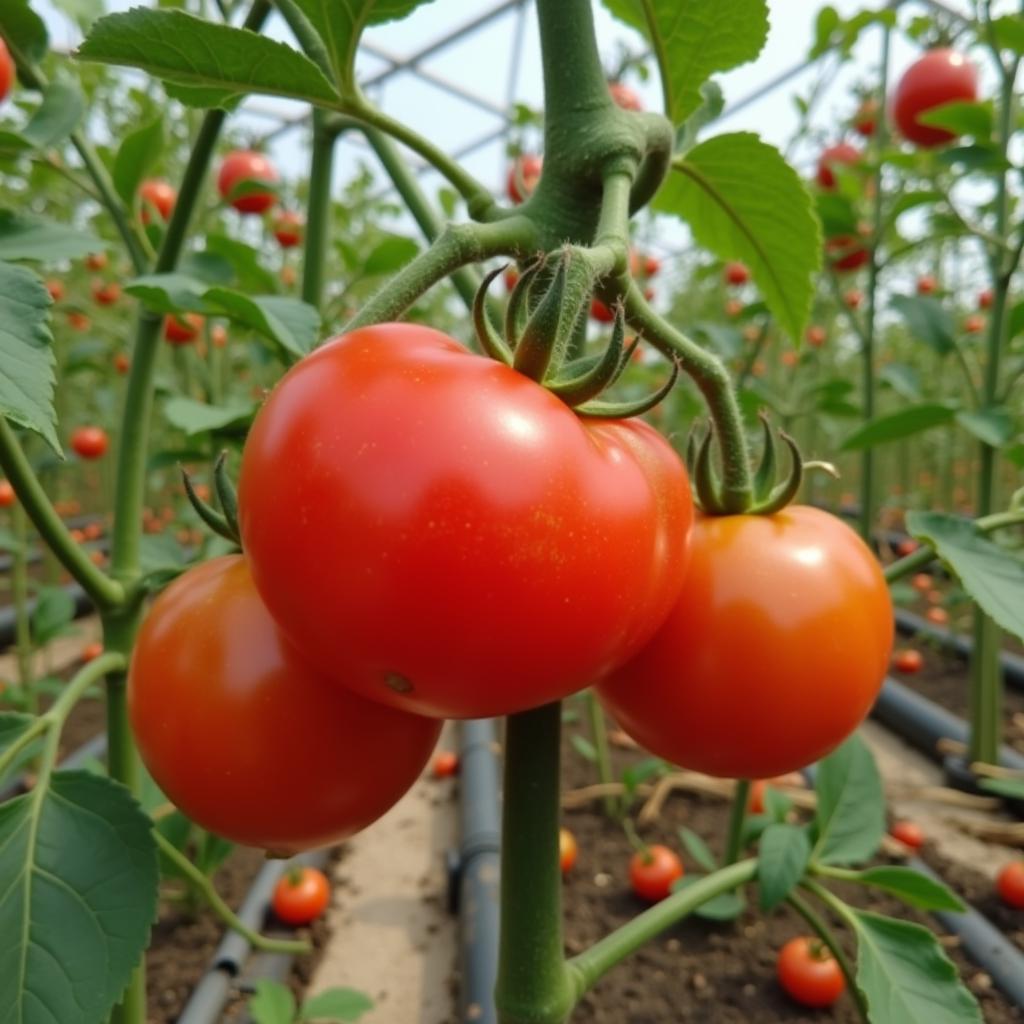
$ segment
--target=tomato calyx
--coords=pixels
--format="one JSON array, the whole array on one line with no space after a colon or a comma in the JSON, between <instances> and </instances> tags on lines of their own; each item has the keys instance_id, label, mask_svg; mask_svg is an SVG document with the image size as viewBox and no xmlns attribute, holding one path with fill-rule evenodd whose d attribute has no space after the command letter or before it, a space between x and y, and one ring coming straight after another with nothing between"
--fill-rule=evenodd
<instances>
[{"instance_id":1,"label":"tomato calyx","mask_svg":"<svg viewBox=\"0 0 1024 1024\"><path fill-rule=\"evenodd\" d=\"M675 361L668 380L652 394L630 402L598 401L599 396L617 382L628 365L640 341L638 336L626 342L625 319L622 303L616 303L610 342L602 353L567 359L571 343L582 327L591 303L591 281L588 268L568 252L559 257L545 292L538 298L531 295L549 261L542 256L525 269L508 296L503 338L491 322L485 310L486 293L491 283L508 268L503 265L487 275L475 298L473 316L479 344L489 356L542 385L582 416L622 419L640 415L661 402L675 385L680 368Z\"/></svg>"},{"instance_id":2,"label":"tomato calyx","mask_svg":"<svg viewBox=\"0 0 1024 1024\"><path fill-rule=\"evenodd\" d=\"M182 467L182 479L188 500L202 521L216 534L232 542L241 550L242 546L238 518L238 503L236 489L227 472L226 465L227 453L222 451L215 462L214 471L214 486L220 508L219 510L211 505L200 496L187 471Z\"/></svg>"}]
</instances>

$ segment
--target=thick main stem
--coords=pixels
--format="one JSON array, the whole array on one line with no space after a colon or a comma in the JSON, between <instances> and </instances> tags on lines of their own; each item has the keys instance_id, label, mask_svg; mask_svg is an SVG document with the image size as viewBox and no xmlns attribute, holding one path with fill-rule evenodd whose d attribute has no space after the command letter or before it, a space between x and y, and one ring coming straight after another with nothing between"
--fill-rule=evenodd
<instances>
[{"instance_id":1,"label":"thick main stem","mask_svg":"<svg viewBox=\"0 0 1024 1024\"><path fill-rule=\"evenodd\" d=\"M326 256L331 227L331 184L338 131L330 125L327 113L319 109L313 111L313 130L312 147L301 294L302 300L318 309L322 307Z\"/></svg>"},{"instance_id":2,"label":"thick main stem","mask_svg":"<svg viewBox=\"0 0 1024 1024\"><path fill-rule=\"evenodd\" d=\"M11 577L12 599L15 621L15 644L19 683L25 703L25 710L33 714L37 712L32 668L32 652L28 600L27 545L28 541L26 516L19 502L12 508L12 522L15 545L12 555L12 573Z\"/></svg>"}]
</instances>

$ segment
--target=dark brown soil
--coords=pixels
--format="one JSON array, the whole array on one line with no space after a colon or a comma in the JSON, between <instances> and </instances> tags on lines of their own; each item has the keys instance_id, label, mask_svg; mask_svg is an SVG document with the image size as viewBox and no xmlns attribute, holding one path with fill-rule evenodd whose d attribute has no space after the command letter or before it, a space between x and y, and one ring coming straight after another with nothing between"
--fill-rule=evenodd
<instances>
[{"instance_id":1,"label":"dark brown soil","mask_svg":"<svg viewBox=\"0 0 1024 1024\"><path fill-rule=\"evenodd\" d=\"M584 999L572 1019L573 1024L666 1024L691 1021L706 1024L810 1024L826 1020L855 1023L858 1019L848 994L828 1011L808 1011L794 1004L781 991L774 976L777 950L792 936L808 933L808 925L787 907L766 915L753 908L731 923L712 923L693 918L669 930L609 972ZM574 954L645 909L629 888L625 873L632 849L620 825L603 816L597 803L586 808L565 811L564 822L576 835L580 855L565 887L566 945ZM668 844L680 854L688 871L700 870L683 849L676 830L684 824L702 837L717 854L721 852L727 825L728 804L708 797L678 794L668 798L657 826L644 831L644 840ZM992 1024L1024 1021L1024 1010L1010 1005L991 985L991 980L956 948L954 939L941 938L982 1008L984 1019ZM845 889L840 894L853 904L934 927L932 919L905 908L900 902L859 889ZM573 789L595 782L595 770L566 743L563 756L563 787ZM614 756L617 772L636 755L617 751Z\"/></svg>"}]
</instances>

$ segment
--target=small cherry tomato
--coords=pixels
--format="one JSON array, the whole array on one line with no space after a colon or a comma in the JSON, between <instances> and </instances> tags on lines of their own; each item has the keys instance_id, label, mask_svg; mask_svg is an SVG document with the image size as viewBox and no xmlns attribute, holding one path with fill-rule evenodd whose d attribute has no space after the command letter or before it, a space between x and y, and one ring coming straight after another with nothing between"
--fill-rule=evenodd
<instances>
[{"instance_id":1,"label":"small cherry tomato","mask_svg":"<svg viewBox=\"0 0 1024 1024\"><path fill-rule=\"evenodd\" d=\"M151 211L155 211L163 221L167 221L170 217L177 199L177 192L168 182L158 179L147 179L142 182L139 189L139 195L141 202L140 219L143 225L148 225L151 220Z\"/></svg>"},{"instance_id":2,"label":"small cherry tomato","mask_svg":"<svg viewBox=\"0 0 1024 1024\"><path fill-rule=\"evenodd\" d=\"M228 340L228 335L226 327L222 324L215 324L210 331L210 337L213 347L218 348L222 348L226 347Z\"/></svg>"},{"instance_id":3,"label":"small cherry tomato","mask_svg":"<svg viewBox=\"0 0 1024 1024\"><path fill-rule=\"evenodd\" d=\"M1011 907L1024 910L1024 860L1008 863L1000 872L997 878L997 892L1004 903Z\"/></svg>"},{"instance_id":4,"label":"small cherry tomato","mask_svg":"<svg viewBox=\"0 0 1024 1024\"><path fill-rule=\"evenodd\" d=\"M744 263L737 261L729 261L725 266L723 273L723 277L726 284L732 286L741 286L747 283L750 279L750 271Z\"/></svg>"},{"instance_id":5,"label":"small cherry tomato","mask_svg":"<svg viewBox=\"0 0 1024 1024\"><path fill-rule=\"evenodd\" d=\"M925 614L925 618L932 623L938 625L946 625L949 621L949 615L947 611L940 606L931 606Z\"/></svg>"},{"instance_id":6,"label":"small cherry tomato","mask_svg":"<svg viewBox=\"0 0 1024 1024\"><path fill-rule=\"evenodd\" d=\"M990 309L994 301L994 292L990 289L983 289L978 295L978 309L985 310Z\"/></svg>"},{"instance_id":7,"label":"small cherry tomato","mask_svg":"<svg viewBox=\"0 0 1024 1024\"><path fill-rule=\"evenodd\" d=\"M768 781L761 779L751 781L747 806L748 812L752 814L762 814L765 810L765 792Z\"/></svg>"},{"instance_id":8,"label":"small cherry tomato","mask_svg":"<svg viewBox=\"0 0 1024 1024\"><path fill-rule=\"evenodd\" d=\"M96 426L83 426L78 428L72 433L70 443L74 452L84 459L97 459L105 453L108 447L109 441L107 433L101 428Z\"/></svg>"},{"instance_id":9,"label":"small cherry tomato","mask_svg":"<svg viewBox=\"0 0 1024 1024\"><path fill-rule=\"evenodd\" d=\"M117 372L122 375L126 375L130 369L130 361L128 356L123 353L116 353L113 360L113 364Z\"/></svg>"},{"instance_id":10,"label":"small cherry tomato","mask_svg":"<svg viewBox=\"0 0 1024 1024\"><path fill-rule=\"evenodd\" d=\"M638 93L629 86L619 82L609 82L609 92L615 104L624 110L635 111L643 111L643 105Z\"/></svg>"},{"instance_id":11,"label":"small cherry tomato","mask_svg":"<svg viewBox=\"0 0 1024 1024\"><path fill-rule=\"evenodd\" d=\"M851 235L838 235L826 240L825 246L830 264L835 271L850 271L858 269L868 263L870 256L868 249L863 245L859 237Z\"/></svg>"},{"instance_id":12,"label":"small cherry tomato","mask_svg":"<svg viewBox=\"0 0 1024 1024\"><path fill-rule=\"evenodd\" d=\"M69 531L69 535L75 543L80 544L84 542L86 538L83 530L76 528L74 528Z\"/></svg>"},{"instance_id":13,"label":"small cherry tomato","mask_svg":"<svg viewBox=\"0 0 1024 1024\"><path fill-rule=\"evenodd\" d=\"M820 187L828 192L836 188L837 182L834 172L834 167L849 167L857 165L862 158L861 151L849 143L841 143L824 149L819 158L816 178Z\"/></svg>"},{"instance_id":14,"label":"small cherry tomato","mask_svg":"<svg viewBox=\"0 0 1024 1024\"><path fill-rule=\"evenodd\" d=\"M901 820L893 823L889 831L891 836L910 848L916 850L923 846L925 839L924 833L920 826L911 821Z\"/></svg>"},{"instance_id":15,"label":"small cherry tomato","mask_svg":"<svg viewBox=\"0 0 1024 1024\"><path fill-rule=\"evenodd\" d=\"M933 583L931 575L927 573L917 573L912 577L911 586L914 590L923 595L932 589Z\"/></svg>"},{"instance_id":16,"label":"small cherry tomato","mask_svg":"<svg viewBox=\"0 0 1024 1024\"><path fill-rule=\"evenodd\" d=\"M912 538L904 538L897 543L896 548L896 553L902 557L911 554L919 548L919 542Z\"/></svg>"},{"instance_id":17,"label":"small cherry tomato","mask_svg":"<svg viewBox=\"0 0 1024 1024\"><path fill-rule=\"evenodd\" d=\"M284 923L294 926L307 924L320 917L328 905L330 897L330 887L326 876L318 869L308 866L290 869L279 879L272 893L271 907L276 917Z\"/></svg>"},{"instance_id":18,"label":"small cherry tomato","mask_svg":"<svg viewBox=\"0 0 1024 1024\"><path fill-rule=\"evenodd\" d=\"M595 320L601 323L613 323L615 318L614 311L598 298L593 298L591 306L591 317Z\"/></svg>"},{"instance_id":19,"label":"small cherry tomato","mask_svg":"<svg viewBox=\"0 0 1024 1024\"><path fill-rule=\"evenodd\" d=\"M107 267L108 261L107 253L100 251L86 255L85 261L87 268L92 271L102 271Z\"/></svg>"},{"instance_id":20,"label":"small cherry tomato","mask_svg":"<svg viewBox=\"0 0 1024 1024\"><path fill-rule=\"evenodd\" d=\"M948 48L938 48L927 52L906 70L897 85L892 102L892 115L894 122L905 139L922 147L929 148L949 143L957 136L947 129L922 124L919 119L921 115L950 102L975 102L978 96L978 69L964 55Z\"/></svg>"},{"instance_id":21,"label":"small cherry tomato","mask_svg":"<svg viewBox=\"0 0 1024 1024\"><path fill-rule=\"evenodd\" d=\"M97 280L92 283L92 294L95 301L99 304L105 306L116 304L121 294L121 289L119 284L113 281L107 282Z\"/></svg>"},{"instance_id":22,"label":"small cherry tomato","mask_svg":"<svg viewBox=\"0 0 1024 1024\"><path fill-rule=\"evenodd\" d=\"M898 671L904 674L915 674L920 671L923 666L924 660L920 652L914 649L900 649L894 652L892 660L893 667Z\"/></svg>"},{"instance_id":23,"label":"small cherry tomato","mask_svg":"<svg viewBox=\"0 0 1024 1024\"><path fill-rule=\"evenodd\" d=\"M85 314L79 311L71 310L67 316L69 325L76 331L84 331L88 330L91 324L90 318Z\"/></svg>"},{"instance_id":24,"label":"small cherry tomato","mask_svg":"<svg viewBox=\"0 0 1024 1024\"><path fill-rule=\"evenodd\" d=\"M534 191L541 176L543 162L541 157L531 154L523 154L517 157L509 171L506 186L508 197L514 204L519 204Z\"/></svg>"},{"instance_id":25,"label":"small cherry tomato","mask_svg":"<svg viewBox=\"0 0 1024 1024\"><path fill-rule=\"evenodd\" d=\"M237 150L229 153L225 158L218 173L217 186L222 199L239 212L245 214L260 214L271 208L278 199L274 190L250 190L253 184L275 185L279 179L277 170L267 157L258 152Z\"/></svg>"},{"instance_id":26,"label":"small cherry tomato","mask_svg":"<svg viewBox=\"0 0 1024 1024\"><path fill-rule=\"evenodd\" d=\"M853 118L853 126L856 132L862 136L871 137L875 133L879 111L879 102L873 98L867 98L860 104Z\"/></svg>"},{"instance_id":27,"label":"small cherry tomato","mask_svg":"<svg viewBox=\"0 0 1024 1024\"><path fill-rule=\"evenodd\" d=\"M89 662L100 656L103 652L103 644L97 641L86 644L80 652L80 660L83 662Z\"/></svg>"},{"instance_id":28,"label":"small cherry tomato","mask_svg":"<svg viewBox=\"0 0 1024 1024\"><path fill-rule=\"evenodd\" d=\"M832 1005L844 991L845 983L840 967L823 943L817 937L797 937L786 943L780 951L777 961L777 976L782 987L790 997L802 1005L814 1008L822 1008Z\"/></svg>"},{"instance_id":29,"label":"small cherry tomato","mask_svg":"<svg viewBox=\"0 0 1024 1024\"><path fill-rule=\"evenodd\" d=\"M103 524L97 522L90 522L84 527L83 532L86 540L96 540L102 537L104 532Z\"/></svg>"},{"instance_id":30,"label":"small cherry tomato","mask_svg":"<svg viewBox=\"0 0 1024 1024\"><path fill-rule=\"evenodd\" d=\"M459 760L457 754L451 751L446 750L438 752L433 761L432 769L433 775L437 778L448 778L457 774L459 770Z\"/></svg>"},{"instance_id":31,"label":"small cherry tomato","mask_svg":"<svg viewBox=\"0 0 1024 1024\"><path fill-rule=\"evenodd\" d=\"M859 290L853 289L844 293L843 298L844 303L850 310L856 310L860 308L863 302L863 293Z\"/></svg>"},{"instance_id":32,"label":"small cherry tomato","mask_svg":"<svg viewBox=\"0 0 1024 1024\"><path fill-rule=\"evenodd\" d=\"M731 298L725 303L724 310L727 317L734 319L742 314L745 307L743 302L739 299L735 298Z\"/></svg>"},{"instance_id":33,"label":"small cherry tomato","mask_svg":"<svg viewBox=\"0 0 1024 1024\"><path fill-rule=\"evenodd\" d=\"M661 262L656 256L648 255L644 257L643 269L644 273L647 277L655 276L660 272L661 266Z\"/></svg>"},{"instance_id":34,"label":"small cherry tomato","mask_svg":"<svg viewBox=\"0 0 1024 1024\"><path fill-rule=\"evenodd\" d=\"M274 220L273 231L276 239L282 248L289 248L297 246L302 239L302 229L305 223L304 219L300 213L290 210L284 210Z\"/></svg>"},{"instance_id":35,"label":"small cherry tomato","mask_svg":"<svg viewBox=\"0 0 1024 1024\"><path fill-rule=\"evenodd\" d=\"M578 847L573 833L565 828L560 828L559 833L559 858L560 868L563 875L569 872L575 864L578 856Z\"/></svg>"},{"instance_id":36,"label":"small cherry tomato","mask_svg":"<svg viewBox=\"0 0 1024 1024\"><path fill-rule=\"evenodd\" d=\"M166 340L173 345L183 345L193 343L198 336L204 322L202 315L193 313L187 313L182 316L168 314L165 318L164 335Z\"/></svg>"},{"instance_id":37,"label":"small cherry tomato","mask_svg":"<svg viewBox=\"0 0 1024 1024\"><path fill-rule=\"evenodd\" d=\"M916 285L917 294L924 296L934 294L938 286L935 277L931 275L923 275L918 278Z\"/></svg>"},{"instance_id":38,"label":"small cherry tomato","mask_svg":"<svg viewBox=\"0 0 1024 1024\"><path fill-rule=\"evenodd\" d=\"M634 853L629 863L629 875L632 888L636 895L648 902L657 902L668 896L672 890L672 884L684 875L684 868L678 856L670 849L664 845L654 844Z\"/></svg>"},{"instance_id":39,"label":"small cherry tomato","mask_svg":"<svg viewBox=\"0 0 1024 1024\"><path fill-rule=\"evenodd\" d=\"M971 314L965 318L963 325L965 332L969 334L978 334L984 331L986 324L985 318L979 314Z\"/></svg>"},{"instance_id":40,"label":"small cherry tomato","mask_svg":"<svg viewBox=\"0 0 1024 1024\"><path fill-rule=\"evenodd\" d=\"M930 589L925 595L928 602L936 605L941 604L943 600L943 593L937 589Z\"/></svg>"},{"instance_id":41,"label":"small cherry tomato","mask_svg":"<svg viewBox=\"0 0 1024 1024\"><path fill-rule=\"evenodd\" d=\"M827 339L827 333L824 327L817 325L812 325L807 329L805 337L808 344L816 348L821 348L825 343Z\"/></svg>"},{"instance_id":42,"label":"small cherry tomato","mask_svg":"<svg viewBox=\"0 0 1024 1024\"><path fill-rule=\"evenodd\" d=\"M60 302L63 298L65 294L65 288L62 282L56 279L49 279L45 282L45 286L53 302Z\"/></svg>"},{"instance_id":43,"label":"small cherry tomato","mask_svg":"<svg viewBox=\"0 0 1024 1024\"><path fill-rule=\"evenodd\" d=\"M0 508L9 508L16 502L16 494L13 487L7 479L0 479Z\"/></svg>"},{"instance_id":44,"label":"small cherry tomato","mask_svg":"<svg viewBox=\"0 0 1024 1024\"><path fill-rule=\"evenodd\" d=\"M16 68L4 41L0 37L0 103L7 97L16 78Z\"/></svg>"},{"instance_id":45,"label":"small cherry tomato","mask_svg":"<svg viewBox=\"0 0 1024 1024\"><path fill-rule=\"evenodd\" d=\"M799 356L796 352L789 350L782 352L781 359L783 365L788 368L795 368L799 363Z\"/></svg>"}]
</instances>

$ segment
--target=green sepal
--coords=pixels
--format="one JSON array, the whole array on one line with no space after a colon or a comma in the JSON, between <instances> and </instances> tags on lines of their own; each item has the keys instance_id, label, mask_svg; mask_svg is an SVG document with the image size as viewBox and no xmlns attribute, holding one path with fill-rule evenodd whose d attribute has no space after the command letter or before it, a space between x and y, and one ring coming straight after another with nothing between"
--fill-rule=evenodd
<instances>
[{"instance_id":1,"label":"green sepal","mask_svg":"<svg viewBox=\"0 0 1024 1024\"><path fill-rule=\"evenodd\" d=\"M535 261L525 268L510 295L506 306L505 317L505 336L507 343L513 351L517 348L520 329L520 323L524 309L528 309L527 301L530 290L539 272L546 264L546 257L542 255Z\"/></svg>"},{"instance_id":2,"label":"green sepal","mask_svg":"<svg viewBox=\"0 0 1024 1024\"><path fill-rule=\"evenodd\" d=\"M749 511L753 514L761 514L765 515L777 512L789 505L796 496L802 483L803 477L803 461L799 450L793 438L784 432L780 431L779 436L789 449L791 458L791 467L788 477L776 486L765 499L756 503Z\"/></svg>"},{"instance_id":3,"label":"green sepal","mask_svg":"<svg viewBox=\"0 0 1024 1024\"><path fill-rule=\"evenodd\" d=\"M239 544L239 538L233 533L226 517L211 506L197 495L193 486L188 472L182 467L181 472L184 486L188 500L199 517L209 529L218 535Z\"/></svg>"},{"instance_id":4,"label":"green sepal","mask_svg":"<svg viewBox=\"0 0 1024 1024\"><path fill-rule=\"evenodd\" d=\"M623 358L624 353L625 323L621 305L617 310L611 340L603 353L595 359L581 360L571 364L562 370L578 367L585 362L590 364L581 374L571 377L545 381L545 387L571 406L577 406L595 398L613 384L621 374L625 365Z\"/></svg>"},{"instance_id":5,"label":"green sepal","mask_svg":"<svg viewBox=\"0 0 1024 1024\"><path fill-rule=\"evenodd\" d=\"M631 402L610 402L590 401L574 408L577 414L587 417L598 418L624 419L643 414L658 405L670 393L678 378L679 370L679 362L673 362L672 373L663 386L647 397Z\"/></svg>"},{"instance_id":6,"label":"green sepal","mask_svg":"<svg viewBox=\"0 0 1024 1024\"><path fill-rule=\"evenodd\" d=\"M238 504L236 487L228 474L226 465L227 451L222 451L215 462L214 471L214 480L215 488L224 518L233 535L227 539L233 539L240 544L240 532L238 520Z\"/></svg>"},{"instance_id":7,"label":"green sepal","mask_svg":"<svg viewBox=\"0 0 1024 1024\"><path fill-rule=\"evenodd\" d=\"M504 272L508 265L498 268L486 275L474 298L472 313L476 336L483 351L491 358L508 366L512 366L513 358L511 350L492 325L486 310L486 298L488 289L496 277Z\"/></svg>"},{"instance_id":8,"label":"green sepal","mask_svg":"<svg viewBox=\"0 0 1024 1024\"><path fill-rule=\"evenodd\" d=\"M515 348L513 366L520 373L538 382L544 381L555 355L555 342L562 320L567 274L565 260L560 260L552 283L531 315Z\"/></svg>"},{"instance_id":9,"label":"green sepal","mask_svg":"<svg viewBox=\"0 0 1024 1024\"><path fill-rule=\"evenodd\" d=\"M714 437L714 431L710 426L698 447L692 476L697 502L701 509L707 514L720 514L724 511L720 487L712 460L712 441Z\"/></svg>"},{"instance_id":10,"label":"green sepal","mask_svg":"<svg viewBox=\"0 0 1024 1024\"><path fill-rule=\"evenodd\" d=\"M766 415L761 412L760 419L763 428L764 444L762 459L757 469L753 483L753 490L756 501L768 500L776 483L777 463L777 453L774 435Z\"/></svg>"}]
</instances>

